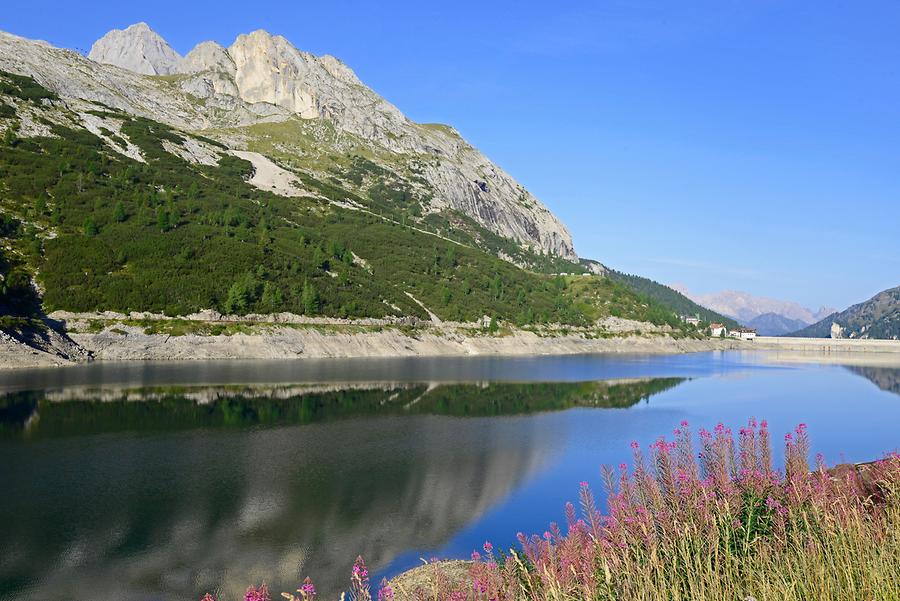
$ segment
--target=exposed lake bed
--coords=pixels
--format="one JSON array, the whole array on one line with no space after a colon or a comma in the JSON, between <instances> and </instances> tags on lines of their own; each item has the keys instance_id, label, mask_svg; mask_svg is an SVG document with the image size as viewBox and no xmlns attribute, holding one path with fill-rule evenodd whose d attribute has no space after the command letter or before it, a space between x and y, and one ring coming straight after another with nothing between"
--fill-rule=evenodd
<instances>
[{"instance_id":1,"label":"exposed lake bed","mask_svg":"<svg viewBox=\"0 0 900 601\"><path fill-rule=\"evenodd\" d=\"M0 378L5 397L0 446L3 450L2 480L18 494L3 497L0 512L19 517L3 529L0 595L4 598L85 597L120 599L190 599L208 589L236 599L248 583L266 581L275 592L294 590L303 576L312 575L327 596L341 590L355 555L363 553L373 571L390 577L419 563L419 557L463 558L490 539L500 548L513 545L516 531L539 532L562 517L564 502L576 499L578 481L589 481L599 490L599 466L628 461L630 440L646 446L684 420L709 428L720 421L736 428L752 416L767 419L775 437L807 422L814 450L823 452L830 463L868 461L898 447L900 365L853 366L779 362L766 352L715 352L683 355L440 358L166 363L102 362L71 367L5 372Z\"/></svg>"}]
</instances>

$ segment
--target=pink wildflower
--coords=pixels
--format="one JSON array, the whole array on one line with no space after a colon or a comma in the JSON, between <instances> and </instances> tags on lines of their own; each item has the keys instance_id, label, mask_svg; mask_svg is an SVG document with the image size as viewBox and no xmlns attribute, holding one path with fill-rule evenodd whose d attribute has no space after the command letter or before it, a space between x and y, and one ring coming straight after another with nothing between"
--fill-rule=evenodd
<instances>
[{"instance_id":1,"label":"pink wildflower","mask_svg":"<svg viewBox=\"0 0 900 601\"><path fill-rule=\"evenodd\" d=\"M351 576L350 597L355 601L370 601L371 597L369 589L369 573L362 557L358 556L353 566Z\"/></svg>"},{"instance_id":2,"label":"pink wildflower","mask_svg":"<svg viewBox=\"0 0 900 601\"><path fill-rule=\"evenodd\" d=\"M245 594L244 601L270 601L270 597L267 585L263 584L258 588L253 586L249 586Z\"/></svg>"},{"instance_id":3,"label":"pink wildflower","mask_svg":"<svg viewBox=\"0 0 900 601\"><path fill-rule=\"evenodd\" d=\"M394 598L394 594L392 589L388 583L386 579L383 578L377 594L377 601L388 601Z\"/></svg>"},{"instance_id":4,"label":"pink wildflower","mask_svg":"<svg viewBox=\"0 0 900 601\"><path fill-rule=\"evenodd\" d=\"M303 599L308 601L314 598L316 594L316 590L310 578L306 577L302 585L297 591L300 592Z\"/></svg>"}]
</instances>

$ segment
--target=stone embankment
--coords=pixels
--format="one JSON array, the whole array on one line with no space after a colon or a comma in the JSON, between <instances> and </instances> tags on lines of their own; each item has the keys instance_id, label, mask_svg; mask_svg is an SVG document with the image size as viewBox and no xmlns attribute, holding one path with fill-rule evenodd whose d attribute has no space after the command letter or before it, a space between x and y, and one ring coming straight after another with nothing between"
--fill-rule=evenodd
<instances>
[{"instance_id":1,"label":"stone embankment","mask_svg":"<svg viewBox=\"0 0 900 601\"><path fill-rule=\"evenodd\" d=\"M796 337L757 337L753 344L757 348L769 350L800 351L814 351L824 353L900 353L900 340L858 339L806 338Z\"/></svg>"}]
</instances>

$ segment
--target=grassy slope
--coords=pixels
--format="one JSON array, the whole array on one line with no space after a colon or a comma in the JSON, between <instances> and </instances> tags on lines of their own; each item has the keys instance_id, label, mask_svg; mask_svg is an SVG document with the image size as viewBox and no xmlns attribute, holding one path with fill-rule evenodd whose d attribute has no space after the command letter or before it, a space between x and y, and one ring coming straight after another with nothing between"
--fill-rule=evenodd
<instances>
[{"instance_id":1,"label":"grassy slope","mask_svg":"<svg viewBox=\"0 0 900 601\"><path fill-rule=\"evenodd\" d=\"M528 251L516 243L485 228L467 216L451 210L433 211L428 207L435 191L422 175L429 164L442 160L433 156L392 153L346 132L337 132L328 121L293 118L279 123L261 123L241 128L215 131L218 136L245 138L250 149L271 157L284 167L336 188L341 201L351 194L354 202L385 218L404 224L415 223L417 227L499 256L503 255L532 271L544 273L586 273L581 265L553 256Z\"/></svg>"},{"instance_id":2,"label":"grassy slope","mask_svg":"<svg viewBox=\"0 0 900 601\"><path fill-rule=\"evenodd\" d=\"M44 291L44 309L146 311L179 315L210 307L232 313L285 311L340 317L407 315L428 316L405 293L411 293L443 319L472 321L486 314L519 324L550 322L583 325L608 314L657 323L672 322L671 311L605 278L554 277L524 270L479 249L450 242L365 213L336 208L324 199L362 199L336 184L304 175L304 183L323 199L286 199L254 188L245 182L250 163L227 155L215 167L192 165L162 149L162 139L177 143L186 135L154 121L106 112L123 121L122 132L145 153L146 165L113 152L101 139L82 129L46 122L54 136L20 139L8 136L0 146L1 207L9 249L6 254L20 271L35 274ZM30 82L18 87L8 79L3 105L43 107ZM369 262L367 266L353 261L353 253Z\"/></svg>"}]
</instances>

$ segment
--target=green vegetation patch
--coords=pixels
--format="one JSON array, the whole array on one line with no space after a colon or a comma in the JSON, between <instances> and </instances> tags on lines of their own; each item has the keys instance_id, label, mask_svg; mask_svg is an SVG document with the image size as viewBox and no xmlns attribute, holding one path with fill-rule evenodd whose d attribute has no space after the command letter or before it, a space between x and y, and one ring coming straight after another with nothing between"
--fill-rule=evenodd
<instances>
[{"instance_id":1,"label":"green vegetation patch","mask_svg":"<svg viewBox=\"0 0 900 601\"><path fill-rule=\"evenodd\" d=\"M44 99L53 100L58 100L58 96L35 81L33 78L0 70L0 94L11 96L30 102L37 103Z\"/></svg>"},{"instance_id":2,"label":"green vegetation patch","mask_svg":"<svg viewBox=\"0 0 900 601\"><path fill-rule=\"evenodd\" d=\"M286 312L340 318L401 316L430 317L408 293L444 320L475 321L487 314L505 326L552 323L588 326L596 319L610 315L669 324L672 316L662 306L599 277L556 277L550 272L577 272L580 267L557 258L530 253L457 214L430 217L425 226L461 233L459 244L422 232L400 220L335 207L314 199L287 199L248 185L252 164L228 154L215 166L192 165L165 150L163 142L181 143L186 134L146 118L124 117L120 131L142 150L145 164L111 151L101 139L84 129L51 124L52 137L26 138L0 148L0 179L4 187L0 208L7 217L6 238L17 261L8 263L18 283L8 285L6 303L33 306L22 276L38 274L45 310L147 312L178 316L209 308L232 314ZM363 197L341 185L301 173L303 184L327 199L389 206L404 216L416 202L383 168L359 154L351 163L365 172L371 194ZM533 268L526 271L493 255L500 251ZM167 325L173 332L197 330L201 325Z\"/></svg>"}]
</instances>

